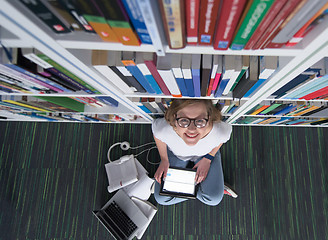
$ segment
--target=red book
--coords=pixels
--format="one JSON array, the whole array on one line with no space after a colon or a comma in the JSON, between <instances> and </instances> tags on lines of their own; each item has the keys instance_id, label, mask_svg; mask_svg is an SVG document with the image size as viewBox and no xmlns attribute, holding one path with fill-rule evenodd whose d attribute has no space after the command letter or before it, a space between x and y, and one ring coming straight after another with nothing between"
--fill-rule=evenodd
<instances>
[{"instance_id":1,"label":"red book","mask_svg":"<svg viewBox=\"0 0 328 240\"><path fill-rule=\"evenodd\" d=\"M322 14L328 7L328 3L326 3L308 22L301 28L299 29L297 33L294 34L293 38L286 43L286 46L293 46L300 42L306 34L307 33L312 29L313 25L316 25L316 20L322 16Z\"/></svg>"},{"instance_id":2,"label":"red book","mask_svg":"<svg viewBox=\"0 0 328 240\"><path fill-rule=\"evenodd\" d=\"M274 20L284 6L286 4L287 0L276 0L271 7L259 25L256 29L251 37L245 46L244 49L251 49L263 34L269 26Z\"/></svg>"},{"instance_id":3,"label":"red book","mask_svg":"<svg viewBox=\"0 0 328 240\"><path fill-rule=\"evenodd\" d=\"M324 87L318 90L304 96L299 98L299 99L303 99L308 100L315 99L327 94L328 94L328 86Z\"/></svg>"},{"instance_id":4,"label":"red book","mask_svg":"<svg viewBox=\"0 0 328 240\"><path fill-rule=\"evenodd\" d=\"M186 0L185 2L186 16L186 36L187 44L189 44L194 45L198 43L198 32L199 14L199 10L200 0Z\"/></svg>"},{"instance_id":5,"label":"red book","mask_svg":"<svg viewBox=\"0 0 328 240\"><path fill-rule=\"evenodd\" d=\"M274 19L260 38L252 48L253 49L258 49L263 48L263 46L267 41L270 37L274 37L278 32L277 30L283 23L288 17L295 8L301 3L305 4L305 0L289 0L283 7L278 14Z\"/></svg>"},{"instance_id":6,"label":"red book","mask_svg":"<svg viewBox=\"0 0 328 240\"><path fill-rule=\"evenodd\" d=\"M167 95L171 95L170 91L169 90L164 82L162 78L158 72L156 66L153 61L144 61L144 62L148 68L155 80L161 89L164 94Z\"/></svg>"},{"instance_id":7,"label":"red book","mask_svg":"<svg viewBox=\"0 0 328 240\"><path fill-rule=\"evenodd\" d=\"M230 0L226 1L223 1L223 3L221 9L221 13L216 26L216 32L214 38L214 43L213 45L214 49L221 50L225 50L229 48L234 33L238 23L246 4L247 0Z\"/></svg>"},{"instance_id":8,"label":"red book","mask_svg":"<svg viewBox=\"0 0 328 240\"><path fill-rule=\"evenodd\" d=\"M220 1L214 0L202 0L200 3L199 24L198 40L198 44L203 45L212 45L213 41L215 27L216 25L217 16L219 15L219 11Z\"/></svg>"}]
</instances>

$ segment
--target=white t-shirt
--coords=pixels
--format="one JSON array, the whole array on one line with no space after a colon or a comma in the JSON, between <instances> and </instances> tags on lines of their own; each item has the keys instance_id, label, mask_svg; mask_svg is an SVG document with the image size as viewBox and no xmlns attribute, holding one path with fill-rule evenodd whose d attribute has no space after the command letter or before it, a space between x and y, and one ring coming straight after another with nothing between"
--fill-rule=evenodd
<instances>
[{"instance_id":1,"label":"white t-shirt","mask_svg":"<svg viewBox=\"0 0 328 240\"><path fill-rule=\"evenodd\" d=\"M210 152L212 149L229 140L232 130L232 126L229 124L224 122L214 123L212 130L203 138L198 141L195 145L191 146L187 145L179 135L175 131L171 125L163 118L159 118L154 120L152 124L152 131L155 137L165 143L168 147L176 156L182 160L187 161L194 161Z\"/></svg>"}]
</instances>

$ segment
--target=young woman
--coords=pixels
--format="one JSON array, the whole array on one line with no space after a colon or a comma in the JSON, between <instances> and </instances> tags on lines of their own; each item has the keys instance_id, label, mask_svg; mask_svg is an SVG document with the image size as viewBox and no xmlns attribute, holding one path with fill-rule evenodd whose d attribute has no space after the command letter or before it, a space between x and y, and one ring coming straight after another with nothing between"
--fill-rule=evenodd
<instances>
[{"instance_id":1,"label":"young woman","mask_svg":"<svg viewBox=\"0 0 328 240\"><path fill-rule=\"evenodd\" d=\"M174 99L165 114L164 118L154 120L152 127L154 138L160 155L161 161L159 166L154 176L156 180L155 191L154 195L157 202L163 205L169 205L181 202L187 199L168 196L159 195L161 178L166 176L169 166L180 167L185 168L191 161L194 165L193 169L197 169L195 181L200 184L197 193L197 199L206 204L213 206L219 204L222 199L224 192L234 197L238 197L232 190L224 185L224 181L221 160L221 156L219 150L223 143L227 142L230 137L232 129L231 125L221 121L221 113L213 104L211 100L205 99Z\"/></svg>"}]
</instances>

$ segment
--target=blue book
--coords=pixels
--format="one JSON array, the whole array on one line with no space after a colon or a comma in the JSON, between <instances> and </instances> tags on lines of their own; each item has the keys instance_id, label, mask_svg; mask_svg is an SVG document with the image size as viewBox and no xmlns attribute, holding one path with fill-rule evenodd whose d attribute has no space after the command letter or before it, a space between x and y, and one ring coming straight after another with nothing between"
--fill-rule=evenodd
<instances>
[{"instance_id":1,"label":"blue book","mask_svg":"<svg viewBox=\"0 0 328 240\"><path fill-rule=\"evenodd\" d=\"M192 55L190 54L184 54L181 60L181 68L183 75L184 80L187 91L187 96L192 97L194 97L195 96L194 91L192 75L191 69Z\"/></svg>"},{"instance_id":2,"label":"blue book","mask_svg":"<svg viewBox=\"0 0 328 240\"><path fill-rule=\"evenodd\" d=\"M230 79L222 79L220 82L220 83L214 96L215 97L221 97L224 90L228 83Z\"/></svg>"},{"instance_id":3,"label":"blue book","mask_svg":"<svg viewBox=\"0 0 328 240\"><path fill-rule=\"evenodd\" d=\"M290 105L280 111L274 114L275 115L283 115L288 113L297 107L294 105Z\"/></svg>"},{"instance_id":4,"label":"blue book","mask_svg":"<svg viewBox=\"0 0 328 240\"><path fill-rule=\"evenodd\" d=\"M201 96L200 81L200 73L201 59L201 55L199 54L192 54L192 59L191 68L193 83L195 97L199 97Z\"/></svg>"},{"instance_id":5,"label":"blue book","mask_svg":"<svg viewBox=\"0 0 328 240\"><path fill-rule=\"evenodd\" d=\"M246 93L243 97L248 97L262 85L267 79L259 79Z\"/></svg>"},{"instance_id":6,"label":"blue book","mask_svg":"<svg viewBox=\"0 0 328 240\"><path fill-rule=\"evenodd\" d=\"M146 26L141 12L138 3L137 5L137 0L122 0L122 2L128 15L131 22L139 37L141 42L145 44L152 44L152 41Z\"/></svg>"},{"instance_id":7,"label":"blue book","mask_svg":"<svg viewBox=\"0 0 328 240\"><path fill-rule=\"evenodd\" d=\"M148 68L146 64L142 61L142 63L138 63L138 56L136 60L137 66L138 68L141 73L144 77L146 81L147 82L148 82L155 92L157 94L161 94L163 93L155 79Z\"/></svg>"},{"instance_id":8,"label":"blue book","mask_svg":"<svg viewBox=\"0 0 328 240\"><path fill-rule=\"evenodd\" d=\"M117 101L111 97L107 96L100 96L95 98L103 102L108 105L112 106L117 107L119 103L117 102L119 101Z\"/></svg>"},{"instance_id":9,"label":"blue book","mask_svg":"<svg viewBox=\"0 0 328 240\"><path fill-rule=\"evenodd\" d=\"M194 91L193 80L192 78L185 78L184 81L185 79L185 83L187 90L188 96L191 97L195 97Z\"/></svg>"},{"instance_id":10,"label":"blue book","mask_svg":"<svg viewBox=\"0 0 328 240\"><path fill-rule=\"evenodd\" d=\"M181 92L182 96L188 96L187 88L186 87L182 72L180 68L172 68L172 71L173 73L179 88Z\"/></svg>"},{"instance_id":11,"label":"blue book","mask_svg":"<svg viewBox=\"0 0 328 240\"><path fill-rule=\"evenodd\" d=\"M126 66L126 67L129 71L139 82L145 90L149 93L155 93L155 91L151 86L147 80L139 69L136 65L128 65L130 66Z\"/></svg>"}]
</instances>

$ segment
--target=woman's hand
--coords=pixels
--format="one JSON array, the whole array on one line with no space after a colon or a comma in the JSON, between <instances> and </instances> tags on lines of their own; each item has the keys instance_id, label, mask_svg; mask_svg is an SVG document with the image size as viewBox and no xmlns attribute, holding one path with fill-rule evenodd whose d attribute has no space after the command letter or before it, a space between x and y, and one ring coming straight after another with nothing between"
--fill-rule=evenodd
<instances>
[{"instance_id":1,"label":"woman's hand","mask_svg":"<svg viewBox=\"0 0 328 240\"><path fill-rule=\"evenodd\" d=\"M166 177L169 166L169 161L165 160L162 160L160 164L155 173L154 177L157 182L161 184L161 179L163 174L163 178L165 178Z\"/></svg>"},{"instance_id":2,"label":"woman's hand","mask_svg":"<svg viewBox=\"0 0 328 240\"><path fill-rule=\"evenodd\" d=\"M210 167L211 161L209 159L205 158L203 158L192 168L194 169L198 168L197 169L195 180L197 184L205 180L207 176Z\"/></svg>"}]
</instances>

